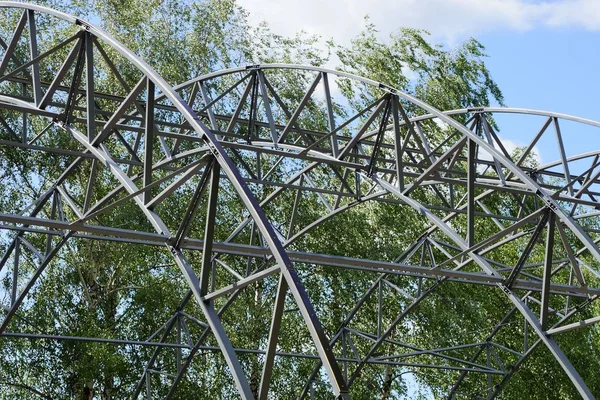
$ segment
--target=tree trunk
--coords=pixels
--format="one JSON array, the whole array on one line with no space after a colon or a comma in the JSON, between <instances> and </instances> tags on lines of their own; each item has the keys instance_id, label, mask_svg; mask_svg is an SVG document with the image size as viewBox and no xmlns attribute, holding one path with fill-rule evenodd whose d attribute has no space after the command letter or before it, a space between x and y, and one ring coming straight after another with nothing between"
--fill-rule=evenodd
<instances>
[{"instance_id":1,"label":"tree trunk","mask_svg":"<svg viewBox=\"0 0 600 400\"><path fill-rule=\"evenodd\" d=\"M382 395L381 399L384 400L389 400L391 397L391 392L393 380L393 371L394 373L392 366L388 365L387 364L385 371L385 376L382 388Z\"/></svg>"}]
</instances>

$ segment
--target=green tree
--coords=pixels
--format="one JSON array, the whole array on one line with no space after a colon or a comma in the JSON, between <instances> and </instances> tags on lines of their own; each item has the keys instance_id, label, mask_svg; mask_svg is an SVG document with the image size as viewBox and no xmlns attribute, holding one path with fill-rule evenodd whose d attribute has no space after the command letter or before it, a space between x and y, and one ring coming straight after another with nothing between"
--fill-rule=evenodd
<instances>
[{"instance_id":1,"label":"green tree","mask_svg":"<svg viewBox=\"0 0 600 400\"><path fill-rule=\"evenodd\" d=\"M160 249L77 238L71 240L31 296L37 300L26 306L10 326L13 331L47 332L82 337L124 338L142 340L158 332L177 308L188 287L167 252ZM275 62L323 65L328 59L313 46L321 39L301 34L291 39L273 34L266 25L248 26L247 13L232 0L183 1L96 1L91 9L87 2L58 0L47 3L98 23L157 70L170 84L177 84L209 72L238 65ZM483 46L473 38L453 49L431 44L423 30L401 29L384 42L378 38L375 26L367 22L365 29L348 47L329 44L340 60L340 70L364 76L405 91L443 110L504 102L502 96L485 65ZM128 398L153 349L93 343L5 340L1 341L0 380L4 398ZM299 239L294 245L307 251L393 261L422 234L426 219L407 208L383 203L365 203L336 216ZM479 287L466 290L459 283L444 286L417 310L407 325L397 327L392 338L425 347L458 344L457 339L478 341L478 332L466 331L465 326L487 326L507 312L500 294L489 296L488 291ZM329 336L333 335L351 307L372 284L374 275L299 263L297 267ZM24 198L36 199L72 159L66 157L48 158L17 151L2 156L2 188L11 195L0 199L4 210L15 211L24 207ZM277 279L266 279L242 292L223 318L234 346L252 349L263 348L277 287ZM201 352L179 387L178 398L234 398L235 390L226 365L219 353ZM354 398L394 398L406 393L402 368L375 367L364 370L352 389ZM314 360L279 359L271 388L278 399L295 397L314 367ZM222 183L215 237L222 242L246 215L230 184ZM293 303L288 297L280 342L282 352L304 352L311 340ZM95 221L100 224L148 231L150 227L133 203L114 210ZM157 209L169 227L176 228L199 180L195 179ZM542 376L562 376L546 354L535 361L532 375L517 375L517 385L506 393L511 397ZM379 95L378 91L346 80L339 87L355 111ZM291 104L298 104L308 80L295 73L285 73L272 79L285 83L285 96ZM455 375L423 370L417 378L437 395L445 394ZM306 225L318 218L324 208L316 195L304 198L298 225ZM261 359L252 353L239 355L255 394L260 381ZM295 197L291 190L265 209L277 221L286 220ZM354 326L365 331L377 330L376 303L368 302ZM129 88L139 80L139 73L107 48ZM235 272L258 267L263 260L231 256L222 258ZM125 94L121 82L109 73L97 82L99 92ZM324 127L328 118L311 102L311 115L299 118L303 126ZM90 169L82 168L70 182L80 200L84 195ZM386 295L387 324L408 304ZM161 351L156 369L174 370L176 350ZM100 177L94 196L99 199L109 191L115 179L107 174ZM554 393L572 397L568 379L554 379ZM153 382L156 397L166 396L170 380L157 377ZM202 238L204 217L200 211L189 235ZM515 206L496 199L487 204L499 213ZM15 21L8 18L2 23L2 37L7 40ZM436 140L441 140L448 131L430 123ZM191 302L183 310L191 315L202 315L197 305ZM248 228L240 234L239 243L248 243L253 233ZM198 251L186 253L195 266L202 261ZM573 335L564 340L570 345L590 338ZM275 164L276 157L264 156L265 172ZM228 282L228 277L221 269L216 279L220 285ZM436 203L436 197L419 192L423 202ZM356 339L356 347L363 353L370 343ZM57 140L54 146L70 150L75 145ZM189 325L191 336L198 337L203 328ZM477 232L483 236L492 228L483 222ZM396 280L401 289L415 289L405 280ZM317 396L327 398L329 389L318 387ZM517 249L505 255L508 264L515 259ZM31 184L30 176L48 177ZM209 337L204 344L215 347L216 341ZM111 149L118 155L119 145L111 142ZM575 346L574 354L583 352L584 347ZM243 153L236 161L242 170ZM31 240L44 241L31 234ZM487 299L480 304L473 299Z\"/></svg>"}]
</instances>

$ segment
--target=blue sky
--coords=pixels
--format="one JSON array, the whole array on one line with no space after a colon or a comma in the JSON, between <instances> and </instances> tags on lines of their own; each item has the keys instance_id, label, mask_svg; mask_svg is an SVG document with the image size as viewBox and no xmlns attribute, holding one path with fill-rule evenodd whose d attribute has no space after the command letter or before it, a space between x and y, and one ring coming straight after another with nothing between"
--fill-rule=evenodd
<instances>
[{"instance_id":1,"label":"blue sky","mask_svg":"<svg viewBox=\"0 0 600 400\"><path fill-rule=\"evenodd\" d=\"M558 27L541 26L525 31L502 29L477 36L486 47L490 57L487 61L488 66L503 92L507 106L539 109L563 113L600 121L600 109L598 99L600 91L600 53L596 50L600 42L600 31L592 30L580 26ZM600 130L571 124L563 128L564 142L568 154L575 154L600 148ZM521 144L535 132L525 132L512 125L503 127L502 136ZM547 140L539 146L544 163L553 160L559 156L554 142ZM529 118L525 125L534 130L539 128L543 120Z\"/></svg>"},{"instance_id":2,"label":"blue sky","mask_svg":"<svg viewBox=\"0 0 600 400\"><path fill-rule=\"evenodd\" d=\"M555 28L541 27L530 31L520 32L505 30L478 35L478 39L486 46L489 57L487 61L488 66L503 92L508 106L544 109L600 120L600 109L596 98L600 85L600 54L597 49L600 44L600 32L587 31L581 28Z\"/></svg>"},{"instance_id":3,"label":"blue sky","mask_svg":"<svg viewBox=\"0 0 600 400\"><path fill-rule=\"evenodd\" d=\"M404 26L428 29L432 34L432 40L452 47L469 37L475 37L486 46L488 56L487 65L504 94L506 106L539 109L564 113L600 121L600 110L596 98L600 90L600 0L380 0L305 0L301 2L293 0L239 0L239 4L249 11L251 23L266 21L277 34L292 35L301 30L320 35L325 39L333 38L337 43L346 43L361 30L366 13L384 35ZM510 147L526 144L543 122L543 118L506 118L500 134ZM600 130L579 127L572 123L563 129L568 155L600 148ZM556 144L549 137L538 145L543 163L558 158Z\"/></svg>"}]
</instances>

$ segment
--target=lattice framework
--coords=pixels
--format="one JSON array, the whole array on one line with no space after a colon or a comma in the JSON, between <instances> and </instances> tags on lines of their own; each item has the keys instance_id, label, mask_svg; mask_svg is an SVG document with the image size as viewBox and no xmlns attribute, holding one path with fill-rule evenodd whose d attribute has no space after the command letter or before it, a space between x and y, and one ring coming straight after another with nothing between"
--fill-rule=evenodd
<instances>
[{"instance_id":1,"label":"lattice framework","mask_svg":"<svg viewBox=\"0 0 600 400\"><path fill-rule=\"evenodd\" d=\"M584 399L594 397L554 337L599 322L600 317L581 318L600 293L598 198L600 151L570 154L566 132L592 132L600 123L560 114L510 108L476 108L442 112L405 93L371 80L321 68L289 65L255 65L216 72L173 87L136 56L98 28L73 17L31 4L3 2L0 6L18 15L13 36L1 42L0 99L1 144L8 151L38 152L67 164L46 176L29 176L28 186L40 195L22 211L9 207L0 213L5 249L0 264L5 287L0 335L5 337L93 341L151 347L154 351L143 368L133 396L156 396L154 375L170 381L166 398L172 398L198 352L217 352L223 355L241 398L267 398L278 357L315 360L299 397L314 397L316 384L324 382L335 396L347 399L365 367L375 365L409 369L436 368L457 374L447 397L472 396L494 398L538 346L546 345ZM166 246L186 283L187 293L162 328L146 340L70 337L48 333L14 332L9 329L20 308L35 300L32 291L72 240L109 241L144 246ZM399 328L444 285L476 285L503 293L511 308L480 341L426 348L395 339ZM306 238L345 213L364 207L392 206L425 225L421 233L397 231L413 240L392 259L387 255L370 259L306 250ZM260 283L274 293L268 333L259 348L234 348L223 319L240 294ZM327 269L352 270L368 283L337 326L323 326L323 308L307 290L306 281L316 284L310 273ZM498 136L497 129L505 116L541 123L518 158L509 153ZM310 339L303 352L277 349L287 304L292 302ZM102 218L132 205L146 221L133 228L103 225ZM530 163L536 144L552 140L559 160L535 166ZM345 83L375 95L374 100L350 106L336 89ZM250 381L240 360L243 354L258 354L263 368L259 384ZM521 348L507 348L500 339L518 316L524 328L506 333L523 337ZM175 351L175 371L156 368L162 353ZM47 37L39 33L50 25L65 37L49 46ZM171 215L169 206L183 200L182 214ZM189 302L196 302L198 316L185 312ZM120 85L106 94L107 76ZM476 384L464 384L473 375L484 377ZM231 222L232 209L241 219ZM364 328L368 316L373 330Z\"/></svg>"}]
</instances>

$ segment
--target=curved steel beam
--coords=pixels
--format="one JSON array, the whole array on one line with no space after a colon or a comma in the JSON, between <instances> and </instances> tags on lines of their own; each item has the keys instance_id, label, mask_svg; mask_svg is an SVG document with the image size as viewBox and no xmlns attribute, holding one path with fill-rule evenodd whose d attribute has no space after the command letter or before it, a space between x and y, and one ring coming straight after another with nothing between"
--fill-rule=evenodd
<instances>
[{"instance_id":1,"label":"curved steel beam","mask_svg":"<svg viewBox=\"0 0 600 400\"><path fill-rule=\"evenodd\" d=\"M443 113L407 94L380 83L341 72L321 68L279 64L257 65L222 71L202 77L173 89L145 63L111 37L89 24L71 16L41 7L12 2L3 2L0 7L15 7L48 14L81 26L90 35L107 43L143 73L147 80L150 93L154 93L154 85L163 93L152 101L167 99L182 116L186 123L205 144L233 186L265 240L297 304L328 373L335 394L346 396L347 388L333 352L281 239L248 187L247 183L225 151L225 143L217 132L210 131L200 120L197 113L180 96L177 92L205 80L240 72L257 71L257 80L262 85L261 92L266 105L268 101L263 70L284 68L334 75L376 87L388 93L376 108L381 111L388 99L403 99L450 126L471 146L478 146L491 154L495 161L519 180L523 192L536 196L557 216L559 221L570 229L595 259L600 260L600 251L596 244L573 218L561 209L553 195L490 143L448 116L461 111ZM370 180L428 218L433 225L482 268L484 272L496 278L502 277L489 262L474 251L472 239L466 243L445 220L432 213L431 209L410 196L410 188L403 188L403 179L398 175L396 186L383 179L370 167L368 173L360 168L359 175L365 180ZM60 123L61 127L67 131L83 145L89 153L111 170L120 183L120 190L125 189L143 212L159 234L168 237L172 236L158 215L149 207L144 188L140 189L131 177L124 173L90 128L87 137L68 124ZM176 242L167 245L187 280L210 323L235 377L240 391L246 397L251 396L233 349L226 336L215 311L206 307L206 299L202 289L206 276L198 278L181 252L180 242L183 236L178 234ZM256 148L269 146L306 153L325 162L349 168L351 163L343 159L360 156L351 152L368 134L365 127L338 152L332 147L332 155L284 142L285 135L277 139L276 128L271 115L269 122L273 143L255 143ZM553 339L545 337L544 329L528 307L516 295L509 285L497 284L534 328L536 332L554 354L583 396L592 396ZM468 200L472 205L467 208L468 218L472 229L474 214L474 185L485 181L470 178L465 183L469 191ZM412 187L439 184L436 180L425 180L427 172L435 172L440 164L432 158L429 169L421 168L423 173ZM7 107L16 107L41 116L45 112L36 106L40 92L36 94L33 105L6 101ZM146 190L151 184L149 177L154 166L150 152L146 151L143 180ZM93 105L88 92L87 127L94 127ZM303 228L293 239L335 214L335 210ZM293 115L289 114L284 133L290 130L300 110L300 106ZM153 133L150 127L146 132L146 142L152 142ZM562 162L568 179L567 158L563 157ZM319 82L317 78L307 93L305 99ZM214 127L214 116L207 105L209 116ZM33 79L34 89L39 90L41 84ZM546 115L550 118L564 118L561 114ZM401 108L403 122L410 121ZM489 185L498 188L497 181L490 180ZM576 121L598 126L586 119ZM519 110L525 114L536 114L530 110ZM430 156L428 149L421 148L422 153ZM219 177L218 173L213 176L213 186ZM486 109L470 109L466 111L480 112ZM400 147L400 138L396 137L395 145ZM88 76L88 89L93 83ZM377 148L378 139L375 143L374 155ZM206 93L202 93L209 104ZM87 57L91 57L89 47ZM149 122L152 115L146 117ZM312 140L308 135L305 140Z\"/></svg>"},{"instance_id":2,"label":"curved steel beam","mask_svg":"<svg viewBox=\"0 0 600 400\"><path fill-rule=\"evenodd\" d=\"M264 239L268 244L276 260L305 321L330 378L335 395L346 396L347 390L339 367L329 346L329 342L293 265L276 235L275 231L222 146L209 129L203 125L191 107L147 64L108 34L88 23L74 17L40 6L14 2L1 2L0 7L20 8L52 15L72 23L80 25L94 36L106 43L129 61L151 81L177 109L193 130L205 140L211 152L232 184L254 220ZM246 398L253 397L239 362L219 320L214 311L205 303L199 290L200 283L189 263L178 248L172 246L168 247L187 280L204 312L219 343L222 348L241 394ZM136 193L139 189L118 167L109 155L93 146L90 140L67 125L62 126L68 131L112 171L129 193ZM147 208L141 196L136 196L134 199L158 233L169 236L169 231L158 215Z\"/></svg>"}]
</instances>

